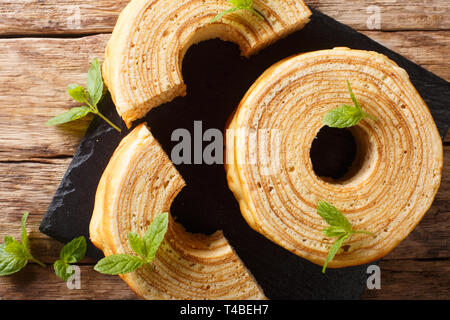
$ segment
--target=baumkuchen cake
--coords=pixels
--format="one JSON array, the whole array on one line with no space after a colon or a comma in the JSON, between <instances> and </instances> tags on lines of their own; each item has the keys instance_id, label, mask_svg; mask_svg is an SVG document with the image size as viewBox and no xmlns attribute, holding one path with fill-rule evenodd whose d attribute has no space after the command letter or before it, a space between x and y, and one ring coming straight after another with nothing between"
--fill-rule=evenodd
<instances>
[{"instance_id":1,"label":"baumkuchen cake","mask_svg":"<svg viewBox=\"0 0 450 320\"><path fill-rule=\"evenodd\" d=\"M112 157L101 179L96 194L94 211L90 226L90 235L92 242L108 256L114 254L134 254L128 240L128 232L136 232L142 236L155 216L163 212L168 212L172 202L185 183L158 143L153 137L145 124L140 124L122 140ZM167 233L152 263L144 266L136 271L121 276L138 295L147 299L265 299L265 295L233 250L221 232L217 232L209 236L187 233L182 226L170 218Z\"/></svg>"},{"instance_id":2,"label":"baumkuchen cake","mask_svg":"<svg viewBox=\"0 0 450 320\"><path fill-rule=\"evenodd\" d=\"M230 8L231 4L225 0L132 0L121 13L107 46L103 68L104 79L118 112L129 128L133 121L142 117L151 109L186 93L186 88L181 75L181 64L185 53L192 44L209 39L218 38L238 44L244 56L252 55L262 48L294 31L303 27L309 20L311 13L307 6L300 0L253 0L253 6L264 19L246 10L240 10L224 16L218 21L210 23L217 14Z\"/></svg>"},{"instance_id":3,"label":"baumkuchen cake","mask_svg":"<svg viewBox=\"0 0 450 320\"><path fill-rule=\"evenodd\" d=\"M328 266L336 268L366 263L384 256L411 232L431 205L440 184L443 155L442 143L435 124L426 105L411 83L406 72L385 56L374 52L337 48L297 55L277 63L262 74L245 95L230 122L226 141L227 163L227 176L230 188L239 202L242 214L252 228L286 249L319 265L323 265L334 238L325 237L322 230L329 226L317 213L318 201L328 201L344 214L356 229L369 231L375 235L355 234L348 240ZM322 125L324 114L337 107L352 103L346 81L350 83L354 93L365 112L375 119L365 119L349 129L354 137L357 148L355 161L347 174L338 180L315 175L310 155L311 146Z\"/></svg>"}]
</instances>

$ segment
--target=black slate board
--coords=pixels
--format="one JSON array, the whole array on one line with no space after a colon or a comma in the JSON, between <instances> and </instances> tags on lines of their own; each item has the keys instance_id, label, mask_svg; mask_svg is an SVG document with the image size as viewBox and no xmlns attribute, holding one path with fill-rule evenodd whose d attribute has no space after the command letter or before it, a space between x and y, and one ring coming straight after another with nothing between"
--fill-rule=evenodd
<instances>
[{"instance_id":1,"label":"black slate board","mask_svg":"<svg viewBox=\"0 0 450 320\"><path fill-rule=\"evenodd\" d=\"M348 27L317 11L313 11L311 22L303 29L277 42L250 59L241 58L237 45L216 40L201 43L190 48L183 62L183 76L187 86L188 94L151 111L144 120L148 122L153 134L168 154L176 142L169 141L172 131L177 128L186 128L193 133L193 121L203 120L203 130L210 128L224 128L226 121L247 90L262 72L277 61L294 54L339 46L376 51L386 55L407 70L413 83L428 105L439 129L441 136L445 137L450 121L450 84L419 66ZM191 232L211 233L220 228L264 290L270 299L358 299L366 287L366 265L326 271L325 276L321 272L321 268L279 247L251 229L241 216L238 205L227 185L223 165L181 165L176 167L187 183L172 205L171 212ZM41 223L40 231L64 243L82 234L89 239L88 228L94 203L94 198L98 182L113 152L120 141L128 132L122 124L123 132L119 134L96 117L88 129ZM105 114L116 123L122 123L115 111L114 105L108 96L102 107ZM102 253L89 242L88 255L96 259L102 258Z\"/></svg>"}]
</instances>

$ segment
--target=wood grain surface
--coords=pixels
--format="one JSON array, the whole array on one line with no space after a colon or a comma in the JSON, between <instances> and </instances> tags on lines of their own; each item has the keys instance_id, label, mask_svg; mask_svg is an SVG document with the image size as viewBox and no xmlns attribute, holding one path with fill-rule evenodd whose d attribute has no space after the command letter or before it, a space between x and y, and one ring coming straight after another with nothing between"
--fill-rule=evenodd
<instances>
[{"instance_id":1,"label":"wood grain surface","mask_svg":"<svg viewBox=\"0 0 450 320\"><path fill-rule=\"evenodd\" d=\"M119 13L129 1L125 0L46 0L42 1L24 0L0 0L0 34L7 35L23 35L27 34L38 35L74 35L101 33L108 33L112 31ZM381 14L381 30L390 31L409 30L421 30L434 31L450 29L450 9L447 0L354 0L350 1L342 0L310 0L305 2L312 8L314 8L358 30L369 30L367 19L377 9Z\"/></svg>"},{"instance_id":2,"label":"wood grain surface","mask_svg":"<svg viewBox=\"0 0 450 320\"><path fill-rule=\"evenodd\" d=\"M57 259L62 245L39 232L38 226L91 118L87 118L59 127L47 127L42 125L49 117L75 106L66 93L65 88L70 83L84 84L89 62L95 57L102 58L105 45L115 24L118 14L128 1L86 0L9 0L0 0L0 145L0 236L7 234L18 237L20 232L20 219L24 211L30 211L28 227L33 254L50 265L45 269L33 263L15 275L0 278L0 299L133 299L137 298L120 278L98 274L92 269L93 261L85 258L81 263L81 290L71 290L56 277L50 264ZM380 1L310 0L307 4L349 25L449 81L450 77L450 64L448 57L450 46L450 6L449 0L384 0ZM362 298L369 299L450 299L450 237L450 134L446 136L444 149L445 159L442 183L433 206L409 237L381 261L382 290L366 290ZM381 29L371 31L366 22L374 8L369 6L377 6L381 14Z\"/></svg>"}]
</instances>

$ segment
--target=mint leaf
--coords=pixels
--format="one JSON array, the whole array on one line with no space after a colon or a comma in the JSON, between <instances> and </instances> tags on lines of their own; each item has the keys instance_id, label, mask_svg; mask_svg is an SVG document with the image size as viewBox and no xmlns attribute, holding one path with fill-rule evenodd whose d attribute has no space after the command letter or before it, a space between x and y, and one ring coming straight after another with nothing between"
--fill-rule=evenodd
<instances>
[{"instance_id":1,"label":"mint leaf","mask_svg":"<svg viewBox=\"0 0 450 320\"><path fill-rule=\"evenodd\" d=\"M105 257L98 262L93 269L101 273L115 275L128 273L134 271L143 265L151 262L154 258L159 247L163 240L168 227L169 216L167 212L159 215L154 218L143 238L141 238L136 232L129 232L129 243L134 252L142 257L126 254L118 254Z\"/></svg>"},{"instance_id":2,"label":"mint leaf","mask_svg":"<svg viewBox=\"0 0 450 320\"><path fill-rule=\"evenodd\" d=\"M10 243L17 241L17 239L16 241L13 237L9 236L5 236L4 239L4 244L5 246L9 244Z\"/></svg>"},{"instance_id":3,"label":"mint leaf","mask_svg":"<svg viewBox=\"0 0 450 320\"><path fill-rule=\"evenodd\" d=\"M8 275L16 272L20 270L30 261L36 262L42 266L45 267L43 263L36 259L32 256L29 250L29 243L28 236L26 230L26 224L28 213L25 213L22 217L21 232L21 236L22 244L14 238L6 235L4 238L4 243L0 245L0 276Z\"/></svg>"},{"instance_id":4,"label":"mint leaf","mask_svg":"<svg viewBox=\"0 0 450 320\"><path fill-rule=\"evenodd\" d=\"M168 227L169 216L167 212L159 215L154 218L143 238L141 238L136 232L130 232L128 236L130 245L134 252L141 256L139 257L127 254L117 254L108 256L102 259L95 265L94 270L104 274L116 275L119 274L125 274L134 271L143 265L149 263L153 260L160 245L163 240Z\"/></svg>"},{"instance_id":5,"label":"mint leaf","mask_svg":"<svg viewBox=\"0 0 450 320\"><path fill-rule=\"evenodd\" d=\"M87 93L84 87L74 84L69 85L67 88L69 95L76 101L87 104L87 106L78 107L74 108L47 121L45 125L57 125L76 120L85 116L90 112L101 117L103 119L111 126L119 132L122 130L114 124L102 114L99 112L97 105L107 92L106 86L104 86L100 63L96 57L91 64L87 77Z\"/></svg>"},{"instance_id":6,"label":"mint leaf","mask_svg":"<svg viewBox=\"0 0 450 320\"><path fill-rule=\"evenodd\" d=\"M80 237L74 239L68 243L64 246L60 253L60 260L64 261L70 264L71 263L76 263L83 259L85 255L87 246L85 237L84 236L80 236Z\"/></svg>"},{"instance_id":7,"label":"mint leaf","mask_svg":"<svg viewBox=\"0 0 450 320\"><path fill-rule=\"evenodd\" d=\"M211 23L215 22L222 19L220 18L224 17L223 16L236 11L241 10L243 9L239 7L233 7L216 15L210 22Z\"/></svg>"},{"instance_id":8,"label":"mint leaf","mask_svg":"<svg viewBox=\"0 0 450 320\"><path fill-rule=\"evenodd\" d=\"M253 1L251 0L228 0L233 6L233 7L218 14L209 22L211 23L215 22L221 19L224 15L240 10L247 10L251 12L264 21L264 17L257 11L253 8Z\"/></svg>"},{"instance_id":9,"label":"mint leaf","mask_svg":"<svg viewBox=\"0 0 450 320\"><path fill-rule=\"evenodd\" d=\"M240 7L238 6L245 7L252 6L252 0L228 0L228 2L229 2L236 7Z\"/></svg>"},{"instance_id":10,"label":"mint leaf","mask_svg":"<svg viewBox=\"0 0 450 320\"><path fill-rule=\"evenodd\" d=\"M323 201L318 201L317 208L317 213L331 226L323 230L323 233L328 237L339 237L330 248L328 255L323 266L322 273L325 273L325 270L328 264L334 257L345 240L350 236L355 233L361 233L366 234L373 235L373 233L367 231L361 230L354 230L351 224L345 216L336 208L332 205L327 202Z\"/></svg>"},{"instance_id":11,"label":"mint leaf","mask_svg":"<svg viewBox=\"0 0 450 320\"><path fill-rule=\"evenodd\" d=\"M352 230L351 224L343 214L332 205L324 201L319 201L317 205L317 211L320 216L330 225L335 227L339 227L348 232Z\"/></svg>"},{"instance_id":12,"label":"mint leaf","mask_svg":"<svg viewBox=\"0 0 450 320\"><path fill-rule=\"evenodd\" d=\"M0 276L4 276L9 275L15 273L19 271L24 267L25 267L28 262L28 259L20 256L16 256L5 251L5 244L1 244L3 245L0 245Z\"/></svg>"},{"instance_id":13,"label":"mint leaf","mask_svg":"<svg viewBox=\"0 0 450 320\"><path fill-rule=\"evenodd\" d=\"M160 245L164 237L168 227L168 212L156 216L150 225L146 233L143 238L147 252L146 258L146 262L149 262L153 260Z\"/></svg>"},{"instance_id":14,"label":"mint leaf","mask_svg":"<svg viewBox=\"0 0 450 320\"><path fill-rule=\"evenodd\" d=\"M90 68L88 72L87 81L87 88L91 103L94 107L97 105L103 95L103 81L100 63L96 57L91 64Z\"/></svg>"},{"instance_id":15,"label":"mint leaf","mask_svg":"<svg viewBox=\"0 0 450 320\"><path fill-rule=\"evenodd\" d=\"M339 128L344 128L351 127L355 125L364 118L363 112L356 107L347 105L343 105L343 106L333 109L326 113L322 121L323 124L330 127Z\"/></svg>"},{"instance_id":16,"label":"mint leaf","mask_svg":"<svg viewBox=\"0 0 450 320\"><path fill-rule=\"evenodd\" d=\"M375 236L374 233L368 231L362 230L353 230L353 233L367 234L373 236Z\"/></svg>"},{"instance_id":17,"label":"mint leaf","mask_svg":"<svg viewBox=\"0 0 450 320\"><path fill-rule=\"evenodd\" d=\"M54 264L54 270L57 276L61 278L63 281L67 281L70 276L74 273L73 269L72 272L68 272L68 270L70 266L70 264L62 260L57 260Z\"/></svg>"},{"instance_id":18,"label":"mint leaf","mask_svg":"<svg viewBox=\"0 0 450 320\"><path fill-rule=\"evenodd\" d=\"M347 86L352 100L354 104L358 109L362 110L362 108L358 101L357 100L355 95L354 94L349 81L347 80L346 79Z\"/></svg>"},{"instance_id":19,"label":"mint leaf","mask_svg":"<svg viewBox=\"0 0 450 320\"><path fill-rule=\"evenodd\" d=\"M145 244L143 240L138 234L134 232L130 232L128 236L130 245L134 252L141 256L144 260L147 256L147 252Z\"/></svg>"},{"instance_id":20,"label":"mint leaf","mask_svg":"<svg viewBox=\"0 0 450 320\"><path fill-rule=\"evenodd\" d=\"M79 237L75 238L63 247L60 253L60 259L54 263L54 268L56 275L62 279L63 281L67 281L69 277L73 274L73 270L69 271L70 264L78 262L84 258L86 251L87 246L86 244L86 240L84 236Z\"/></svg>"},{"instance_id":21,"label":"mint leaf","mask_svg":"<svg viewBox=\"0 0 450 320\"><path fill-rule=\"evenodd\" d=\"M16 240L14 238L14 241L10 242L7 245L6 244L4 249L6 253L16 256L20 258L28 259L29 258L28 251L23 245Z\"/></svg>"},{"instance_id":22,"label":"mint leaf","mask_svg":"<svg viewBox=\"0 0 450 320\"><path fill-rule=\"evenodd\" d=\"M74 84L72 84L67 87L68 94L75 100L82 103L89 103L87 92L85 91L84 87Z\"/></svg>"},{"instance_id":23,"label":"mint leaf","mask_svg":"<svg viewBox=\"0 0 450 320\"><path fill-rule=\"evenodd\" d=\"M135 271L145 263L141 258L132 255L124 254L117 254L115 255L111 255L106 257L102 259L95 265L94 270L103 274L108 274L113 275L124 274Z\"/></svg>"},{"instance_id":24,"label":"mint leaf","mask_svg":"<svg viewBox=\"0 0 450 320\"><path fill-rule=\"evenodd\" d=\"M328 264L334 257L338 251L341 247L343 243L349 236L349 234L344 234L346 235L341 235L334 243L331 247L328 254L322 269L322 273L325 273L326 268Z\"/></svg>"},{"instance_id":25,"label":"mint leaf","mask_svg":"<svg viewBox=\"0 0 450 320\"><path fill-rule=\"evenodd\" d=\"M340 227L335 226L331 226L323 230L323 233L328 237L341 237L339 236L344 235L349 232Z\"/></svg>"},{"instance_id":26,"label":"mint leaf","mask_svg":"<svg viewBox=\"0 0 450 320\"><path fill-rule=\"evenodd\" d=\"M22 216L21 223L21 241L23 246L28 250L29 250L29 242L26 227L26 222L28 218L29 213L28 212L24 212L26 213Z\"/></svg>"},{"instance_id":27,"label":"mint leaf","mask_svg":"<svg viewBox=\"0 0 450 320\"><path fill-rule=\"evenodd\" d=\"M327 112L322 119L322 123L330 127L340 128L344 128L351 127L355 125L360 121L365 118L369 118L375 120L375 118L363 111L361 106L357 100L353 92L350 84L347 79L347 84L350 95L353 102L355 106L345 105L345 104L339 107L333 109Z\"/></svg>"},{"instance_id":28,"label":"mint leaf","mask_svg":"<svg viewBox=\"0 0 450 320\"><path fill-rule=\"evenodd\" d=\"M76 120L85 116L91 111L89 107L85 106L81 106L83 107L75 107L64 113L54 117L46 122L46 125L50 126L51 125L56 125L65 123L70 122Z\"/></svg>"}]
</instances>

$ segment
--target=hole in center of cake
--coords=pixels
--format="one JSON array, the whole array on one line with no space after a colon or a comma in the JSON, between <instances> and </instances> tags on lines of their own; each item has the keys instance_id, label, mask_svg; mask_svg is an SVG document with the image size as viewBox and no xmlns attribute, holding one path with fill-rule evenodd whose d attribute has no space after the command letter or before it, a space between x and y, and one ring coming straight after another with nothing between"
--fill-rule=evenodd
<instances>
[{"instance_id":1,"label":"hole in center of cake","mask_svg":"<svg viewBox=\"0 0 450 320\"><path fill-rule=\"evenodd\" d=\"M314 172L317 176L329 181L330 178L334 180L340 180L350 178L350 175L356 174L355 169L357 165L356 160L359 149L355 138L351 129L344 128L344 129L335 128L324 126L320 130L311 144L310 156Z\"/></svg>"}]
</instances>

